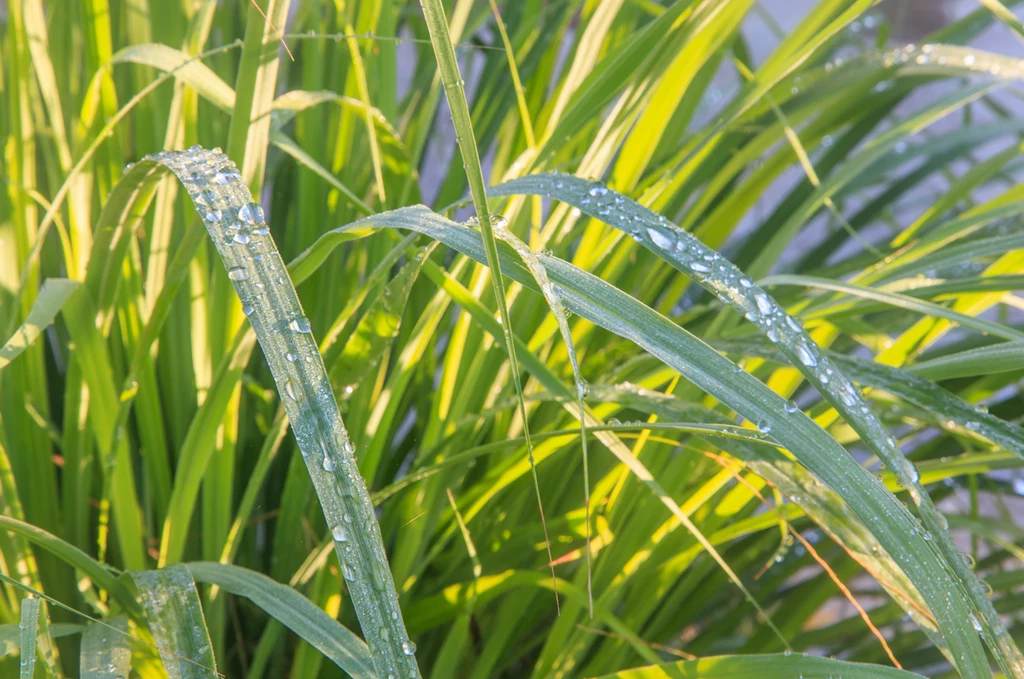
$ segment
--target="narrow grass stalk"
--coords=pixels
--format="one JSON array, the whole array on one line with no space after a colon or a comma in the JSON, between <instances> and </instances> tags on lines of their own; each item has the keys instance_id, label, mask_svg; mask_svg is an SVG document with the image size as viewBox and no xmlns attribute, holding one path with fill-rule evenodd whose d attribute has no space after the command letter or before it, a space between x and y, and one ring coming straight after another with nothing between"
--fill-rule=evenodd
<instances>
[{"instance_id":1,"label":"narrow grass stalk","mask_svg":"<svg viewBox=\"0 0 1024 679\"><path fill-rule=\"evenodd\" d=\"M590 482L585 400L589 390L588 382L583 378L566 312L562 304L562 292L560 287L552 284L543 265L527 244L508 230L505 218L499 215L493 223L494 231L498 238L510 245L520 256L534 277L555 319L566 348L574 379L579 420L581 429L580 440L582 449L584 492L587 588L589 616L593 619L593 604L591 552Z\"/></svg>"},{"instance_id":2,"label":"narrow grass stalk","mask_svg":"<svg viewBox=\"0 0 1024 679\"><path fill-rule=\"evenodd\" d=\"M424 0L422 6L453 122L486 252L492 286L502 322L505 347L509 358L511 374L519 400L528 453L548 556L549 564L553 560L539 483L534 462L532 441L529 436L529 417L527 412L506 298L494 232L488 208L484 180L463 81L453 47L443 6L440 0ZM552 564L551 575L553 583L557 582ZM560 606L555 585L556 608Z\"/></svg>"}]
</instances>

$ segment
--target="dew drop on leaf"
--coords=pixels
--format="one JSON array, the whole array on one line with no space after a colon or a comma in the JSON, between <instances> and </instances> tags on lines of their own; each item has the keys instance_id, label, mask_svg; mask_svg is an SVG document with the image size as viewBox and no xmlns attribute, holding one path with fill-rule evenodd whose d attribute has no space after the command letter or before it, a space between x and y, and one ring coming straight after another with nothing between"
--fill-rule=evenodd
<instances>
[{"instance_id":1,"label":"dew drop on leaf","mask_svg":"<svg viewBox=\"0 0 1024 679\"><path fill-rule=\"evenodd\" d=\"M311 328L309 320L304 316L300 316L290 321L289 325L290 329L299 333L311 333Z\"/></svg>"},{"instance_id":2,"label":"dew drop on leaf","mask_svg":"<svg viewBox=\"0 0 1024 679\"><path fill-rule=\"evenodd\" d=\"M238 219L247 225L255 225L264 222L264 212L261 206L253 202L245 205L238 209Z\"/></svg>"}]
</instances>

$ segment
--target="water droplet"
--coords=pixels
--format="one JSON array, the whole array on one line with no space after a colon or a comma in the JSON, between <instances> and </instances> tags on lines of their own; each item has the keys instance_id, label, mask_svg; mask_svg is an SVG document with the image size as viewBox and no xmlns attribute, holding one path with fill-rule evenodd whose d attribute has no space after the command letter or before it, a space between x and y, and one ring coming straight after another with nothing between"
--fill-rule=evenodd
<instances>
[{"instance_id":1,"label":"water droplet","mask_svg":"<svg viewBox=\"0 0 1024 679\"><path fill-rule=\"evenodd\" d=\"M311 333L311 328L309 320L304 316L300 316L290 321L289 326L292 331L300 333Z\"/></svg>"},{"instance_id":2,"label":"water droplet","mask_svg":"<svg viewBox=\"0 0 1024 679\"><path fill-rule=\"evenodd\" d=\"M325 454L322 461L322 467L324 471L329 472L333 472L335 468L333 458L329 454Z\"/></svg>"},{"instance_id":3,"label":"water droplet","mask_svg":"<svg viewBox=\"0 0 1024 679\"><path fill-rule=\"evenodd\" d=\"M597 197L606 195L608 192L608 188L601 186L595 186L590 188L588 192L591 196Z\"/></svg>"},{"instance_id":4,"label":"water droplet","mask_svg":"<svg viewBox=\"0 0 1024 679\"><path fill-rule=\"evenodd\" d=\"M769 314L774 312L774 305L770 298L765 293L758 291L754 296L755 303L762 314Z\"/></svg>"},{"instance_id":5,"label":"water droplet","mask_svg":"<svg viewBox=\"0 0 1024 679\"><path fill-rule=\"evenodd\" d=\"M657 247L663 250L667 250L673 247L674 243L674 240L660 230L648 227L647 231L653 244Z\"/></svg>"},{"instance_id":6,"label":"water droplet","mask_svg":"<svg viewBox=\"0 0 1024 679\"><path fill-rule=\"evenodd\" d=\"M351 565L346 562L342 562L342 571L344 579L348 581L356 581L356 573L354 569Z\"/></svg>"},{"instance_id":7,"label":"water droplet","mask_svg":"<svg viewBox=\"0 0 1024 679\"><path fill-rule=\"evenodd\" d=\"M354 455L356 451L356 446L354 442L350 438L346 436L343 444L343 448L348 454Z\"/></svg>"},{"instance_id":8,"label":"water droplet","mask_svg":"<svg viewBox=\"0 0 1024 679\"><path fill-rule=\"evenodd\" d=\"M756 424L758 431L764 434L770 433L772 426L770 421L766 418L758 421Z\"/></svg>"},{"instance_id":9,"label":"water droplet","mask_svg":"<svg viewBox=\"0 0 1024 679\"><path fill-rule=\"evenodd\" d=\"M695 261L690 263L690 268L694 271L701 273L705 273L709 271L709 268L705 263Z\"/></svg>"},{"instance_id":10,"label":"water droplet","mask_svg":"<svg viewBox=\"0 0 1024 679\"><path fill-rule=\"evenodd\" d=\"M296 402L300 400L301 396L301 392L296 386L294 382L290 379L287 379L285 385L285 392L288 397L292 400Z\"/></svg>"},{"instance_id":11,"label":"water droplet","mask_svg":"<svg viewBox=\"0 0 1024 679\"><path fill-rule=\"evenodd\" d=\"M585 399L589 394L589 383L585 379L581 378L576 382L577 394L580 399Z\"/></svg>"},{"instance_id":12,"label":"water droplet","mask_svg":"<svg viewBox=\"0 0 1024 679\"><path fill-rule=\"evenodd\" d=\"M298 357L295 353L291 352L287 352L285 356L286 360L290 362L294 362L296 361Z\"/></svg>"},{"instance_id":13,"label":"water droplet","mask_svg":"<svg viewBox=\"0 0 1024 679\"><path fill-rule=\"evenodd\" d=\"M332 528L332 533L333 539L337 542L348 542L348 535L347 530L343 524L338 524Z\"/></svg>"},{"instance_id":14,"label":"water droplet","mask_svg":"<svg viewBox=\"0 0 1024 679\"><path fill-rule=\"evenodd\" d=\"M205 213L204 217L205 221L217 223L222 221L223 215L222 210L210 210Z\"/></svg>"},{"instance_id":15,"label":"water droplet","mask_svg":"<svg viewBox=\"0 0 1024 679\"><path fill-rule=\"evenodd\" d=\"M253 202L245 205L238 209L238 216L239 220L248 225L255 225L264 222L264 212L262 208L259 204Z\"/></svg>"},{"instance_id":16,"label":"water droplet","mask_svg":"<svg viewBox=\"0 0 1024 679\"><path fill-rule=\"evenodd\" d=\"M228 276L230 280L237 281L243 281L248 280L249 274L247 270L243 267L233 267L228 270Z\"/></svg>"},{"instance_id":17,"label":"water droplet","mask_svg":"<svg viewBox=\"0 0 1024 679\"><path fill-rule=\"evenodd\" d=\"M265 236L269 234L269 230L268 228L264 226L259 228L254 231L254 234L258 236Z\"/></svg>"},{"instance_id":18,"label":"water droplet","mask_svg":"<svg viewBox=\"0 0 1024 679\"><path fill-rule=\"evenodd\" d=\"M787 400L784 407L785 412L792 414L798 411L799 409L798 405L792 400Z\"/></svg>"},{"instance_id":19,"label":"water droplet","mask_svg":"<svg viewBox=\"0 0 1024 679\"><path fill-rule=\"evenodd\" d=\"M816 357L808 346L803 341L799 341L795 344L794 349L800 362L807 367L814 367L818 365L818 362Z\"/></svg>"},{"instance_id":20,"label":"water droplet","mask_svg":"<svg viewBox=\"0 0 1024 679\"><path fill-rule=\"evenodd\" d=\"M232 164L227 164L218 169L213 178L213 183L224 185L240 179L240 174L236 167Z\"/></svg>"},{"instance_id":21,"label":"water droplet","mask_svg":"<svg viewBox=\"0 0 1024 679\"><path fill-rule=\"evenodd\" d=\"M402 643L402 650L406 655L411 656L415 654L417 647L415 643L410 640L407 640Z\"/></svg>"},{"instance_id":22,"label":"water droplet","mask_svg":"<svg viewBox=\"0 0 1024 679\"><path fill-rule=\"evenodd\" d=\"M788 648L784 650L784 656L789 657L792 655L792 650Z\"/></svg>"},{"instance_id":23,"label":"water droplet","mask_svg":"<svg viewBox=\"0 0 1024 679\"><path fill-rule=\"evenodd\" d=\"M251 305L244 305L242 311L243 309L243 313L247 316L251 315L254 311L254 307Z\"/></svg>"},{"instance_id":24,"label":"water droplet","mask_svg":"<svg viewBox=\"0 0 1024 679\"><path fill-rule=\"evenodd\" d=\"M236 233L233 237L233 241L238 244L242 244L243 245L249 243L249 235L242 233Z\"/></svg>"},{"instance_id":25,"label":"water droplet","mask_svg":"<svg viewBox=\"0 0 1024 679\"><path fill-rule=\"evenodd\" d=\"M974 629L979 633L983 631L982 625L974 613L969 613L969 619Z\"/></svg>"}]
</instances>

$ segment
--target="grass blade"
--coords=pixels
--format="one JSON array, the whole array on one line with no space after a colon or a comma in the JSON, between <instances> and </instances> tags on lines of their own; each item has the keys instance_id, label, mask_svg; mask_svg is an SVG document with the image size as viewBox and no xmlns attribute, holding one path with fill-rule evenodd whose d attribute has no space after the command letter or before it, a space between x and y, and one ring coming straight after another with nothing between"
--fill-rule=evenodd
<instances>
[{"instance_id":1,"label":"grass blade","mask_svg":"<svg viewBox=\"0 0 1024 679\"><path fill-rule=\"evenodd\" d=\"M791 679L798 676L807 679L823 679L827 677L841 677L848 679L920 679L922 675L877 665L861 664L804 655L793 656L765 655L721 656L657 666L626 670L602 676L598 679L712 679Z\"/></svg>"},{"instance_id":2,"label":"grass blade","mask_svg":"<svg viewBox=\"0 0 1024 679\"><path fill-rule=\"evenodd\" d=\"M375 679L369 648L363 641L294 589L279 583L260 573L228 564L195 562L186 565L196 581L216 585L231 593L248 599L318 650L354 679Z\"/></svg>"},{"instance_id":3,"label":"grass blade","mask_svg":"<svg viewBox=\"0 0 1024 679\"><path fill-rule=\"evenodd\" d=\"M1024 428L989 414L984 407L975 405L923 378L915 370L895 368L872 361L830 352L828 357L846 374L853 380L866 387L878 388L908 403L912 403L933 413L937 421L953 430L953 423L970 435L978 434L1024 459ZM780 353L761 343L739 342L721 342L714 345L721 349L772 360L782 364L789 364Z\"/></svg>"},{"instance_id":4,"label":"grass blade","mask_svg":"<svg viewBox=\"0 0 1024 679\"><path fill-rule=\"evenodd\" d=\"M80 657L80 665L81 679L114 679L118 677L127 677L130 673L132 656L128 633L128 619L124 616L115 616L102 624L90 623L86 625L82 638Z\"/></svg>"},{"instance_id":5,"label":"grass blade","mask_svg":"<svg viewBox=\"0 0 1024 679\"><path fill-rule=\"evenodd\" d=\"M424 0L422 6L453 122L460 151L462 156L491 275L492 286L504 330L504 341L513 380L519 400L524 429L527 433L527 445L539 510L547 544L549 563L552 559L539 483L533 463L533 451L528 432L528 419L517 357L495 238L487 203L485 185L468 105L443 6L440 0ZM551 572L553 583L556 579L552 566ZM559 606L556 587L556 607Z\"/></svg>"},{"instance_id":6,"label":"grass blade","mask_svg":"<svg viewBox=\"0 0 1024 679\"><path fill-rule=\"evenodd\" d=\"M906 368L917 375L930 380L975 376L1018 370L1024 359L1024 341L1019 342L1005 342L990 346L960 352L920 362Z\"/></svg>"},{"instance_id":7,"label":"grass blade","mask_svg":"<svg viewBox=\"0 0 1024 679\"><path fill-rule=\"evenodd\" d=\"M41 604L41 600L33 597L27 597L21 601L20 621L19 625L20 633L20 679L33 679L36 659L36 643L38 631L38 622Z\"/></svg>"},{"instance_id":8,"label":"grass blade","mask_svg":"<svg viewBox=\"0 0 1024 679\"><path fill-rule=\"evenodd\" d=\"M170 679L211 679L219 676L205 619L193 578L186 567L178 565L155 570L130 572L131 577L139 591L151 631Z\"/></svg>"},{"instance_id":9,"label":"grass blade","mask_svg":"<svg viewBox=\"0 0 1024 679\"><path fill-rule=\"evenodd\" d=\"M51 278L44 281L34 302L28 316L15 333L0 349L0 371L4 368L34 342L43 331L52 324L55 317L70 296L80 284L78 281Z\"/></svg>"},{"instance_id":10,"label":"grass blade","mask_svg":"<svg viewBox=\"0 0 1024 679\"><path fill-rule=\"evenodd\" d=\"M360 476L352 442L342 422L311 327L264 220L263 210L253 201L236 168L222 153L197 150L158 154L144 163L161 163L173 171L187 188L222 259L273 374L335 542L335 546L353 603L371 649L377 674L400 673L404 676L417 672L414 647L406 634L380 531L364 482Z\"/></svg>"}]
</instances>

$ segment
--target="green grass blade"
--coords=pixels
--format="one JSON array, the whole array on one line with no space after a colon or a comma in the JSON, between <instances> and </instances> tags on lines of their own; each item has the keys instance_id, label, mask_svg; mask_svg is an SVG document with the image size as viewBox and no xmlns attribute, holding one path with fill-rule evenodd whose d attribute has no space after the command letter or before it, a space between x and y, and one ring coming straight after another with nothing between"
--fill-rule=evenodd
<instances>
[{"instance_id":1,"label":"green grass blade","mask_svg":"<svg viewBox=\"0 0 1024 679\"><path fill-rule=\"evenodd\" d=\"M354 71L356 76L356 82L359 95L364 107L364 121L370 144L371 156L375 179L378 198L381 204L386 206L388 202L381 162L381 157L376 132L376 126L370 101L369 88L367 82L366 71L358 43L355 39L349 37L347 41ZM353 33L350 23L346 28L346 32Z\"/></svg>"},{"instance_id":2,"label":"green grass blade","mask_svg":"<svg viewBox=\"0 0 1024 679\"><path fill-rule=\"evenodd\" d=\"M1024 360L1024 342L1006 342L990 346L960 352L920 362L908 367L909 371L921 377L932 380L977 376L1019 370Z\"/></svg>"},{"instance_id":3,"label":"green grass blade","mask_svg":"<svg viewBox=\"0 0 1024 679\"><path fill-rule=\"evenodd\" d=\"M234 165L218 152L190 151L158 154L145 163L162 163L176 173L189 191L217 249L270 366L329 526L336 539L335 546L352 599L372 652L377 674L418 672L413 647L406 634L381 535L365 485L359 474L353 445L341 419L311 328L264 220L262 209L254 202Z\"/></svg>"},{"instance_id":4,"label":"green grass blade","mask_svg":"<svg viewBox=\"0 0 1024 679\"><path fill-rule=\"evenodd\" d=\"M128 633L128 619L124 616L115 616L102 623L90 623L86 625L81 644L80 665L81 679L114 679L118 677L126 677L130 674L132 655Z\"/></svg>"},{"instance_id":5,"label":"green grass blade","mask_svg":"<svg viewBox=\"0 0 1024 679\"><path fill-rule=\"evenodd\" d=\"M15 333L0 349L0 371L4 368L34 342L42 332L52 324L54 319L70 296L80 284L78 281L51 278L44 281L34 302L28 316Z\"/></svg>"},{"instance_id":6,"label":"green grass blade","mask_svg":"<svg viewBox=\"0 0 1024 679\"><path fill-rule=\"evenodd\" d=\"M193 89L202 97L224 111L231 111L235 105L236 98L234 90L209 67L188 53L166 45L150 43L129 46L115 53L110 64L131 63L148 66L160 70Z\"/></svg>"},{"instance_id":7,"label":"green grass blade","mask_svg":"<svg viewBox=\"0 0 1024 679\"><path fill-rule=\"evenodd\" d=\"M279 583L264 575L250 570L226 564L195 562L186 565L197 582L216 585L231 593L248 599L318 650L354 679L375 679L369 648L363 641L294 589Z\"/></svg>"},{"instance_id":8,"label":"green grass blade","mask_svg":"<svg viewBox=\"0 0 1024 679\"><path fill-rule=\"evenodd\" d=\"M515 53L510 41L504 21L503 21L495 0L489 0L491 9L495 19L495 23L500 34L508 63L516 96L517 104L522 122L524 134L528 148L533 149L536 145L533 124L525 97L515 57Z\"/></svg>"},{"instance_id":9,"label":"green grass blade","mask_svg":"<svg viewBox=\"0 0 1024 679\"><path fill-rule=\"evenodd\" d=\"M268 140L271 124L269 114L274 96L279 66L277 55L279 44L271 27L283 27L287 20L291 0L268 0L264 9L253 3L247 4L245 36L235 88L236 98L226 146L226 155L240 165L242 180L256 191L262 186L265 170Z\"/></svg>"},{"instance_id":10,"label":"green grass blade","mask_svg":"<svg viewBox=\"0 0 1024 679\"><path fill-rule=\"evenodd\" d=\"M33 597L27 597L21 601L20 621L19 625L20 633L20 679L33 679L35 667L39 616L41 604L41 600Z\"/></svg>"},{"instance_id":11,"label":"green grass blade","mask_svg":"<svg viewBox=\"0 0 1024 679\"><path fill-rule=\"evenodd\" d=\"M881 389L905 402L914 404L933 413L937 422L941 422L949 429L954 429L954 424L968 435L979 435L1003 447L1020 457L1024 458L1024 428L991 415L984 407L976 406L920 376L916 370L895 368L872 361L830 352L829 357L846 375L863 386ZM714 345L724 350L765 358L784 364L789 364L780 353L760 343L733 342L721 342ZM1021 366L1017 362L1015 370Z\"/></svg>"},{"instance_id":12,"label":"green grass blade","mask_svg":"<svg viewBox=\"0 0 1024 679\"><path fill-rule=\"evenodd\" d=\"M699 679L792 679L797 676L806 679L824 679L828 677L841 677L848 679L920 679L922 675L882 666L854 663L831 659L808 656L804 654L791 656L769 655L719 656L663 665L625 670L611 674L603 675L599 679Z\"/></svg>"},{"instance_id":13,"label":"green grass blade","mask_svg":"<svg viewBox=\"0 0 1024 679\"><path fill-rule=\"evenodd\" d=\"M795 285L839 292L865 299L877 301L896 307L928 316L944 318L967 328L1005 339L1019 341L1024 339L1024 332L1018 331L1006 325L965 314L959 313L942 305L920 300L910 296L819 277L795 275L777 275L767 277L760 282L765 286L784 285Z\"/></svg>"},{"instance_id":14,"label":"green grass blade","mask_svg":"<svg viewBox=\"0 0 1024 679\"><path fill-rule=\"evenodd\" d=\"M186 567L177 565L156 570L131 572L131 577L140 593L151 631L170 679L212 679L219 676L205 619L193 578Z\"/></svg>"},{"instance_id":15,"label":"green grass blade","mask_svg":"<svg viewBox=\"0 0 1024 679\"><path fill-rule=\"evenodd\" d=\"M134 615L139 614L140 610L133 597L118 581L108 568L74 546L39 528L0 514L0 528L21 536L28 541L53 554L88 577L96 585L112 595L123 609Z\"/></svg>"}]
</instances>

